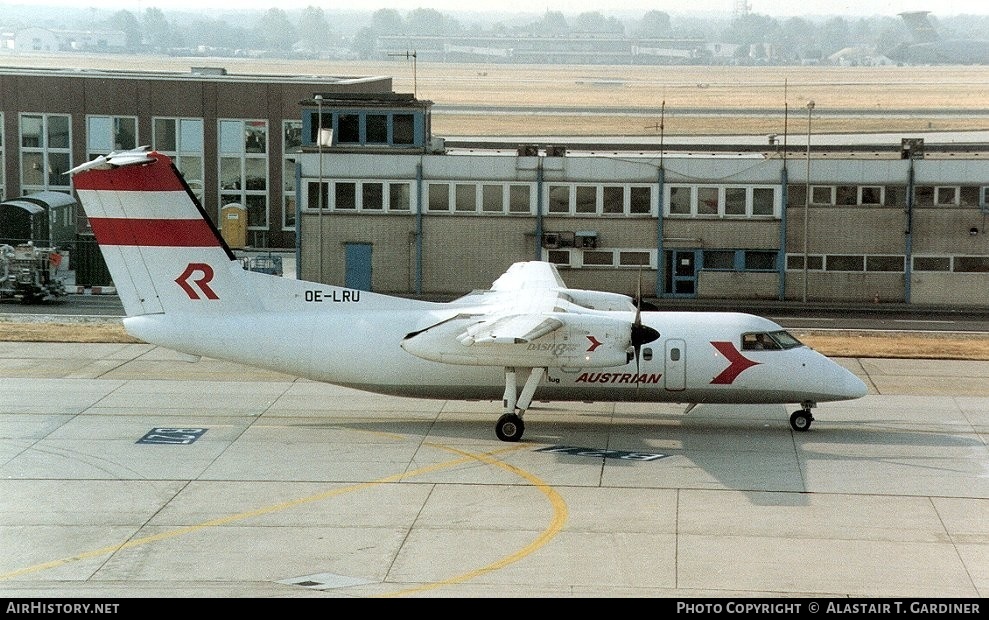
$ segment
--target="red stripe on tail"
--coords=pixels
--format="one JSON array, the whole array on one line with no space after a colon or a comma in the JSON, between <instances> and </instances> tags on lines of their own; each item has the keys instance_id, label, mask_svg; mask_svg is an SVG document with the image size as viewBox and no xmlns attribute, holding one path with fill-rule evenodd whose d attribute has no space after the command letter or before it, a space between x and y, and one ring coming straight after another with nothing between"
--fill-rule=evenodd
<instances>
[{"instance_id":1,"label":"red stripe on tail","mask_svg":"<svg viewBox=\"0 0 989 620\"><path fill-rule=\"evenodd\" d=\"M154 152L156 162L150 164L126 166L104 170L92 169L76 175L73 179L73 184L77 190L152 191L186 191L183 183L173 170L170 159L166 156Z\"/></svg>"},{"instance_id":2,"label":"red stripe on tail","mask_svg":"<svg viewBox=\"0 0 989 620\"><path fill-rule=\"evenodd\" d=\"M221 247L221 243L207 222L202 219L136 219L114 218L91 218L89 221L97 241L101 245L173 247Z\"/></svg>"}]
</instances>

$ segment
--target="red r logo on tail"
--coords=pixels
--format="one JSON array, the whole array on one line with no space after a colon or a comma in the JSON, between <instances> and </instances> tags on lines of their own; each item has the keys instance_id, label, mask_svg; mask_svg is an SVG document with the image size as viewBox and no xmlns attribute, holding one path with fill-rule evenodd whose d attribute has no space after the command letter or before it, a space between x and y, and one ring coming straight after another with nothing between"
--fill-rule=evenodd
<instances>
[{"instance_id":1,"label":"red r logo on tail","mask_svg":"<svg viewBox=\"0 0 989 620\"><path fill-rule=\"evenodd\" d=\"M219 298L208 284L214 278L214 270L210 265L203 263L190 263L179 277L175 281L185 292L191 300L199 300L203 298L188 284L193 275L198 272L202 274L200 278L192 280L198 287L205 297L211 300L218 300Z\"/></svg>"}]
</instances>

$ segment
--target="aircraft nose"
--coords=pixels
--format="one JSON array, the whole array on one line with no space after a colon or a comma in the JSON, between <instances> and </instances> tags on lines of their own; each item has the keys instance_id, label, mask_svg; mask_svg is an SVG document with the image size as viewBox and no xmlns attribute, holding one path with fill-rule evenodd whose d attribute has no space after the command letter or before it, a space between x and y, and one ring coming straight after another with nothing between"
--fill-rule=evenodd
<instances>
[{"instance_id":1,"label":"aircraft nose","mask_svg":"<svg viewBox=\"0 0 989 620\"><path fill-rule=\"evenodd\" d=\"M868 394L868 387L860 378L850 371L836 363L832 362L834 365L834 385L838 396L849 399L854 399L863 397Z\"/></svg>"}]
</instances>

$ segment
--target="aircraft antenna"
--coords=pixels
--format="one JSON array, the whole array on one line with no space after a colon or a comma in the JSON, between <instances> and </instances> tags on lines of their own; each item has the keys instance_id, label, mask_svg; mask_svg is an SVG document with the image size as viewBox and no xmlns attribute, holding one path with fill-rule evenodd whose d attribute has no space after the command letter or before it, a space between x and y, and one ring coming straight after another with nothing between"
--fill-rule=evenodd
<instances>
[{"instance_id":1,"label":"aircraft antenna","mask_svg":"<svg viewBox=\"0 0 989 620\"><path fill-rule=\"evenodd\" d=\"M663 166L664 151L665 117L665 99L663 99L661 106L660 133L660 168L664 167Z\"/></svg>"},{"instance_id":2,"label":"aircraft antenna","mask_svg":"<svg viewBox=\"0 0 989 620\"><path fill-rule=\"evenodd\" d=\"M784 80L784 125L783 148L783 158L784 168L786 163L787 149L788 121L788 109L787 92L788 82L786 78Z\"/></svg>"},{"instance_id":3,"label":"aircraft antenna","mask_svg":"<svg viewBox=\"0 0 989 620\"><path fill-rule=\"evenodd\" d=\"M416 65L417 54L417 50L407 50L403 53L389 53L388 56L405 56L406 60L412 59L413 75L413 95L417 100L417 63Z\"/></svg>"}]
</instances>

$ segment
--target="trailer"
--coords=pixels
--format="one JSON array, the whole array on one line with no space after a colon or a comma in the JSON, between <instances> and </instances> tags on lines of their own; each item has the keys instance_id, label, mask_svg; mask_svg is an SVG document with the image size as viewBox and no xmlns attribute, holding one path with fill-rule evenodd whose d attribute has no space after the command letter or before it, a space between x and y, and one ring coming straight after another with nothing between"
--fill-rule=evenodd
<instances>
[{"instance_id":1,"label":"trailer","mask_svg":"<svg viewBox=\"0 0 989 620\"><path fill-rule=\"evenodd\" d=\"M16 300L26 304L60 300L67 295L64 279L58 273L63 258L56 248L38 247L31 243L16 245L0 245L0 300Z\"/></svg>"}]
</instances>

